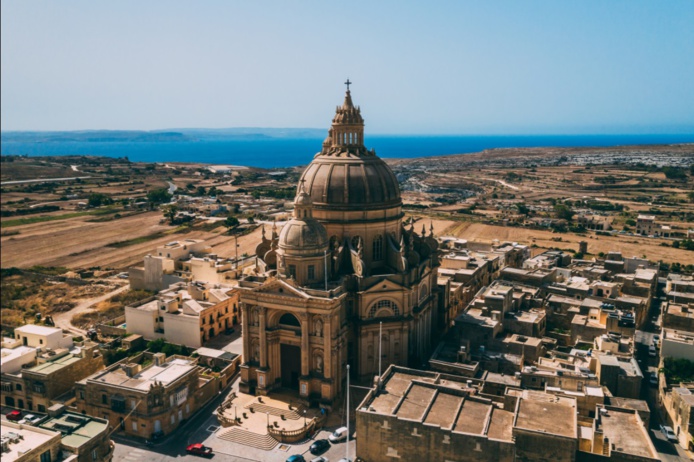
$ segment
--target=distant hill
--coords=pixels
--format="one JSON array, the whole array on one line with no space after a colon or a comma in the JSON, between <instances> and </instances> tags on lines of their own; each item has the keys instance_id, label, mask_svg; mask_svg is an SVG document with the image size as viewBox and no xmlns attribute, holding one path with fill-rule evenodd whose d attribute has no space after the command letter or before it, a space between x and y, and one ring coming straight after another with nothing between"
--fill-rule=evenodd
<instances>
[{"instance_id":1,"label":"distant hill","mask_svg":"<svg viewBox=\"0 0 694 462\"><path fill-rule=\"evenodd\" d=\"M71 131L7 131L0 133L0 141L5 142L25 142L48 143L73 142L176 142L217 139L235 139L308 138L322 138L327 132L323 129L301 128L225 128L221 129L185 128L148 131L120 130L93 130Z\"/></svg>"}]
</instances>

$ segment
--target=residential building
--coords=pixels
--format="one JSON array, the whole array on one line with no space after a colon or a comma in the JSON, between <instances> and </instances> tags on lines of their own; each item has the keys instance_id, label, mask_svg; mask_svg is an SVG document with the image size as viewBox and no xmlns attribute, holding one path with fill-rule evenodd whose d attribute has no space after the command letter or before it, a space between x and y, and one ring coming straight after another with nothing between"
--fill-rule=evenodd
<instances>
[{"instance_id":1,"label":"residential building","mask_svg":"<svg viewBox=\"0 0 694 462\"><path fill-rule=\"evenodd\" d=\"M219 284L205 284L198 282L180 282L172 285L155 296L135 303L125 308L125 318L129 333L141 335L147 340L163 338L171 343L184 345L195 348L202 346L205 342L235 325L240 319L240 313L237 290L232 287Z\"/></svg>"},{"instance_id":2,"label":"residential building","mask_svg":"<svg viewBox=\"0 0 694 462\"><path fill-rule=\"evenodd\" d=\"M25 326L16 330L16 339L4 338L2 345L2 372L1 376L2 386L0 394L3 405L44 413L52 404L52 400L71 390L74 382L90 375L104 367L103 358L96 343L86 341L73 345L71 337L64 337L60 329L45 328L59 331L59 336L51 332L43 336L36 334L38 329L29 329ZM56 348L48 347L33 348L25 345L64 345ZM37 336L33 338L30 332L34 332Z\"/></svg>"},{"instance_id":3,"label":"residential building","mask_svg":"<svg viewBox=\"0 0 694 462\"><path fill-rule=\"evenodd\" d=\"M48 419L41 422L39 428L61 433L60 448L63 459L78 462L110 462L113 457L114 445L110 438L110 431L108 421L86 415L66 411L65 406L57 404L48 409Z\"/></svg>"},{"instance_id":4,"label":"residential building","mask_svg":"<svg viewBox=\"0 0 694 462\"><path fill-rule=\"evenodd\" d=\"M0 425L1 437L1 456L3 462L52 462L61 460L61 433L58 432L16 423L10 421L2 420Z\"/></svg>"},{"instance_id":5,"label":"residential building","mask_svg":"<svg viewBox=\"0 0 694 462\"><path fill-rule=\"evenodd\" d=\"M102 371L80 381L75 384L75 405L76 411L107 420L112 428L118 428L128 435L150 438L171 433L185 420L189 419L196 411L219 392L219 380L217 376L204 374L196 359L178 356L166 357L162 352L146 357L142 354L113 365Z\"/></svg>"}]
</instances>

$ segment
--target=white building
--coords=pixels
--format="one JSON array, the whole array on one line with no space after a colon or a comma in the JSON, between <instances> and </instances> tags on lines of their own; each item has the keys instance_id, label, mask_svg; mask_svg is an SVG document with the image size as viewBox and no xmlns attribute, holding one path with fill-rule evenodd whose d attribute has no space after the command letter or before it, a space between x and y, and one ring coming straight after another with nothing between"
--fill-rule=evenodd
<instances>
[{"instance_id":1,"label":"white building","mask_svg":"<svg viewBox=\"0 0 694 462\"><path fill-rule=\"evenodd\" d=\"M199 283L177 283L156 296L126 307L125 310L126 324L130 333L142 335L145 339L154 339L163 338L172 343L198 348L206 341L240 321L240 313L238 303L238 295L232 286L206 285Z\"/></svg>"}]
</instances>

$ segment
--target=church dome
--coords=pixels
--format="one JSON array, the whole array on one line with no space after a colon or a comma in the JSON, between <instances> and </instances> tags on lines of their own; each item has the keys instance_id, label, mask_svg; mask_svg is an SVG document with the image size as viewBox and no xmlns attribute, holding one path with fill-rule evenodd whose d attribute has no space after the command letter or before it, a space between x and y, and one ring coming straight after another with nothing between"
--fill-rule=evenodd
<instances>
[{"instance_id":1,"label":"church dome","mask_svg":"<svg viewBox=\"0 0 694 462\"><path fill-rule=\"evenodd\" d=\"M285 254L294 253L298 251L310 253L317 251L323 252L328 246L328 236L326 230L320 223L313 219L291 219L282 229L279 236L279 247Z\"/></svg>"},{"instance_id":2,"label":"church dome","mask_svg":"<svg viewBox=\"0 0 694 462\"><path fill-rule=\"evenodd\" d=\"M302 177L311 196L314 206L318 207L322 204L370 207L380 205L387 206L400 205L401 201L399 186L396 177L388 166L377 156L369 157L353 156L337 157L318 155L305 171Z\"/></svg>"},{"instance_id":3,"label":"church dome","mask_svg":"<svg viewBox=\"0 0 694 462\"><path fill-rule=\"evenodd\" d=\"M312 201L311 197L305 190L303 180L299 186L299 191L294 201L294 212L293 219L288 222L283 228L279 236L279 247L283 254L288 255L304 256L313 255L319 252L321 253L328 248L328 237L327 232L323 225L313 218L312 209Z\"/></svg>"},{"instance_id":4,"label":"church dome","mask_svg":"<svg viewBox=\"0 0 694 462\"><path fill-rule=\"evenodd\" d=\"M306 191L310 194L315 210L333 208L366 209L376 209L400 207L402 202L398 182L390 167L371 150L367 150L363 143L364 122L360 112L360 108L353 105L350 92L347 90L343 105L337 107L328 136L324 142L322 151L317 154L302 176Z\"/></svg>"}]
</instances>

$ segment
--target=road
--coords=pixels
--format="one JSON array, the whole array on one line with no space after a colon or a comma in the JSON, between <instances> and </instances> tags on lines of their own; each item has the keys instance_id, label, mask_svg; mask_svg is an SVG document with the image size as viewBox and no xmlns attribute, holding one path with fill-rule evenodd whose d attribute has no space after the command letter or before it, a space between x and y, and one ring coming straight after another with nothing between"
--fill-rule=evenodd
<instances>
[{"instance_id":1,"label":"road","mask_svg":"<svg viewBox=\"0 0 694 462\"><path fill-rule=\"evenodd\" d=\"M129 283L112 291L97 297L82 300L73 308L71 310L54 315L53 319L56 326L65 330L68 330L83 336L86 335L86 331L76 327L71 324L73 316L90 310L95 305L129 289Z\"/></svg>"},{"instance_id":2,"label":"road","mask_svg":"<svg viewBox=\"0 0 694 462\"><path fill-rule=\"evenodd\" d=\"M482 178L480 179L497 182L498 183L513 190L519 190L521 189L516 186L512 185L504 181L499 179L487 178Z\"/></svg>"},{"instance_id":3,"label":"road","mask_svg":"<svg viewBox=\"0 0 694 462\"><path fill-rule=\"evenodd\" d=\"M641 398L647 402L651 411L648 433L658 453L660 460L668 462L675 462L692 460L686 450L678 444L673 444L666 440L659 427L663 421L656 403L657 387L648 385L649 370L657 370L659 363L659 357L651 357L648 353L648 348L652 343L653 335L660 332L659 308L660 304L659 300L654 300L647 325L643 331L637 330L635 334L635 355L644 375L644 380L641 391Z\"/></svg>"},{"instance_id":4,"label":"road","mask_svg":"<svg viewBox=\"0 0 694 462\"><path fill-rule=\"evenodd\" d=\"M83 176L81 177L75 177L53 178L37 179L9 181L1 182L0 185L1 186L16 184L33 183L51 182L60 181L67 181L79 179L86 179L93 178L90 176Z\"/></svg>"}]
</instances>

